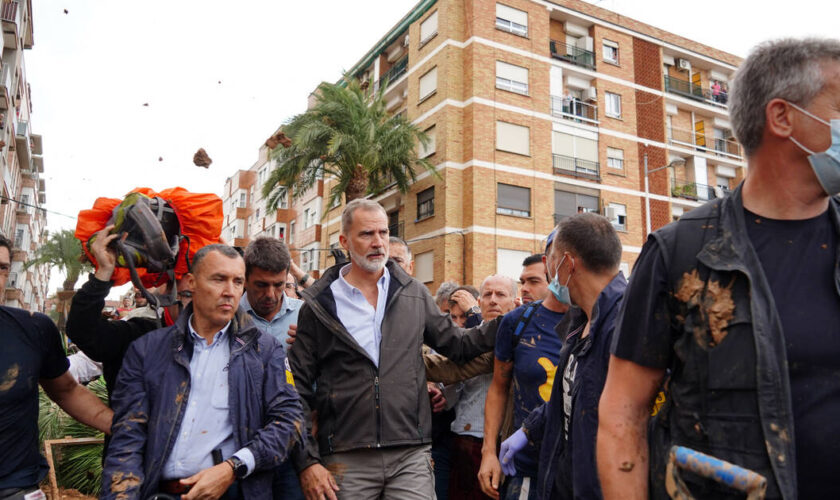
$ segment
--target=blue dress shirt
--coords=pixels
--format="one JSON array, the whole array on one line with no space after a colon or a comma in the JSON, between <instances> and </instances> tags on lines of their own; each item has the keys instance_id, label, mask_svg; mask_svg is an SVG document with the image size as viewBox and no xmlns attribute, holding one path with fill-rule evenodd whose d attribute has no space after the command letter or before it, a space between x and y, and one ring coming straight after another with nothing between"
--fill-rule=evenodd
<instances>
[{"instance_id":1,"label":"blue dress shirt","mask_svg":"<svg viewBox=\"0 0 840 500\"><path fill-rule=\"evenodd\" d=\"M283 294L281 305L279 310L271 320L267 321L253 310L248 301L247 292L240 301L240 308L244 311L252 318L259 329L265 333L269 334L279 341L286 352L291 346L285 341L289 338L288 334L289 326L293 324L297 324L298 314L300 309L304 302L301 300L288 297Z\"/></svg>"},{"instance_id":2,"label":"blue dress shirt","mask_svg":"<svg viewBox=\"0 0 840 500\"><path fill-rule=\"evenodd\" d=\"M390 279L390 274L386 266L381 278L377 282L378 294L377 305L375 309L370 305L360 290L347 282L344 277L350 270L351 263L341 268L338 279L329 284L335 300L337 317L348 332L367 353L378 369L379 359L379 350L381 338L381 326L386 305Z\"/></svg>"},{"instance_id":3,"label":"blue dress shirt","mask_svg":"<svg viewBox=\"0 0 840 500\"><path fill-rule=\"evenodd\" d=\"M191 316L188 322L190 334L188 338L193 342L193 353L190 362L190 389L187 400L187 406L176 441L163 468L162 477L167 480L187 478L203 470L213 466L212 451L218 448L222 450L222 458L227 459L234 455L246 464L249 475L255 468L255 459L252 452L246 447L235 452L235 444L230 416L229 402L228 367L230 356L230 346L228 333L229 323L213 337L213 341L210 345L194 330Z\"/></svg>"}]
</instances>

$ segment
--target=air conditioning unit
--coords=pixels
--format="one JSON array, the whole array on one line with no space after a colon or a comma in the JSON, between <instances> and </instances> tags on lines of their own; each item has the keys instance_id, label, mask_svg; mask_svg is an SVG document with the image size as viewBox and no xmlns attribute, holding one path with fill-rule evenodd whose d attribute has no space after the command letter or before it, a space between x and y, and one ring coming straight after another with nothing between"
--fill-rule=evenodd
<instances>
[{"instance_id":1,"label":"air conditioning unit","mask_svg":"<svg viewBox=\"0 0 840 500\"><path fill-rule=\"evenodd\" d=\"M604 206L604 215L607 219L611 221L617 219L618 216L616 208L608 206Z\"/></svg>"},{"instance_id":2,"label":"air conditioning unit","mask_svg":"<svg viewBox=\"0 0 840 500\"><path fill-rule=\"evenodd\" d=\"M403 43L403 47L408 47L410 43L410 36L408 35L407 34L404 38Z\"/></svg>"},{"instance_id":3,"label":"air conditioning unit","mask_svg":"<svg viewBox=\"0 0 840 500\"><path fill-rule=\"evenodd\" d=\"M584 96L586 100L597 100L597 92L595 87L588 87L584 93Z\"/></svg>"},{"instance_id":4,"label":"air conditioning unit","mask_svg":"<svg viewBox=\"0 0 840 500\"><path fill-rule=\"evenodd\" d=\"M689 60L680 58L676 60L678 69L688 71L692 70L691 69L691 64Z\"/></svg>"}]
</instances>

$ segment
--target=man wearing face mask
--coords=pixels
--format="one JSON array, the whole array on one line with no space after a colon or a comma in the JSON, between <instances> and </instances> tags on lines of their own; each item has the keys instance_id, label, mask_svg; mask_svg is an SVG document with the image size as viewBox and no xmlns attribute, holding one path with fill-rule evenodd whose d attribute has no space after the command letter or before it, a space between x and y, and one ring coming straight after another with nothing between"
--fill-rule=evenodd
<instances>
[{"instance_id":1,"label":"man wearing face mask","mask_svg":"<svg viewBox=\"0 0 840 500\"><path fill-rule=\"evenodd\" d=\"M622 252L622 245L611 222L603 216L592 213L581 213L564 219L558 226L554 240L547 252L555 273L549 287L553 300L570 308L556 327L556 332L563 340L563 347L560 351L556 377L548 402L536 407L525 420L521 428L502 444L500 458L504 467L527 453L525 447L529 445L538 451L536 482L532 487L535 493L528 498L548 499L601 498L595 459L595 439L598 427L598 403L607 373L613 329L627 282L619 268Z\"/></svg>"},{"instance_id":2,"label":"man wearing face mask","mask_svg":"<svg viewBox=\"0 0 840 500\"><path fill-rule=\"evenodd\" d=\"M637 261L614 338L609 373L599 407L598 470L605 498L649 498L665 498L665 463L671 445L686 446L757 472L767 479L767 498L826 498L836 494L836 461L840 453L840 380L840 268L838 256L840 169L840 41L827 39L786 39L758 45L738 70L729 98L731 122L750 164L745 181L728 197L708 203L650 236ZM695 476L682 477L697 498L726 498L736 492ZM666 403L648 428L649 407L668 369Z\"/></svg>"}]
</instances>

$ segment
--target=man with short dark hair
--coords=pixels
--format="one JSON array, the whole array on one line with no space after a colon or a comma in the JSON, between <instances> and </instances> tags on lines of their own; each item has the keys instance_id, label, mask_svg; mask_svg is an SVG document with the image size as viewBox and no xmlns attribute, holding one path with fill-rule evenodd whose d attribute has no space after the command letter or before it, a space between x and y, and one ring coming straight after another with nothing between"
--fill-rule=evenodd
<instances>
[{"instance_id":1,"label":"man with short dark hair","mask_svg":"<svg viewBox=\"0 0 840 500\"><path fill-rule=\"evenodd\" d=\"M522 263L523 268L519 278L520 284L520 295L522 304L527 304L534 301L542 300L548 296L548 284L546 268L544 261L544 254L537 253L529 256Z\"/></svg>"},{"instance_id":2,"label":"man with short dark hair","mask_svg":"<svg viewBox=\"0 0 840 500\"><path fill-rule=\"evenodd\" d=\"M248 315L237 310L245 282L245 264L238 252L228 245L214 244L202 248L195 254L191 273L186 277L193 292L192 302L173 326L154 331L132 342L126 354L112 399L115 412L112 440L107 450L103 473L103 498L146 498L157 493L180 496L185 500L200 498L271 498L273 475L301 433L301 409L282 346L271 336L260 331Z\"/></svg>"},{"instance_id":3,"label":"man with short dark hair","mask_svg":"<svg viewBox=\"0 0 840 500\"><path fill-rule=\"evenodd\" d=\"M93 393L77 383L71 374L59 333L54 323L46 315L0 305L0 330L3 336L3 348L0 352L0 498L7 500L22 500L27 496L39 492L39 484L46 476L48 469L47 463L39 453L38 434L38 419L39 407L38 384L42 387L47 395L72 417L105 433L109 433L113 414ZM12 243L6 238L0 235L0 291L5 287L11 268Z\"/></svg>"},{"instance_id":4,"label":"man with short dark hair","mask_svg":"<svg viewBox=\"0 0 840 500\"><path fill-rule=\"evenodd\" d=\"M708 202L651 235L638 258L622 310L599 413L598 470L606 498L649 498L666 498L664 483L669 450L675 445L691 448L756 472L767 479L767 498L830 498L836 496L837 458L840 454L840 365L840 205L836 196L840 191L840 40L811 38L770 41L755 48L737 71L728 99L733 129L747 156L746 180L728 196ZM697 498L722 498L736 493L719 484L686 474L682 477ZM650 405L668 371L665 404L649 425Z\"/></svg>"},{"instance_id":5,"label":"man with short dark hair","mask_svg":"<svg viewBox=\"0 0 840 500\"><path fill-rule=\"evenodd\" d=\"M592 499L601 497L595 457L595 439L598 428L598 403L606 377L613 329L627 281L619 270L623 248L614 227L606 217L592 213L580 213L563 219L558 226L549 250L547 264L553 275L550 291L554 301L570 308L556 328L558 336L564 340L557 365L557 374L548 401L531 411L520 428L502 444L500 458L504 465L517 460L528 445L539 451L534 465L538 470L530 499Z\"/></svg>"},{"instance_id":6,"label":"man with short dark hair","mask_svg":"<svg viewBox=\"0 0 840 500\"><path fill-rule=\"evenodd\" d=\"M425 500L434 497L430 444L431 440L431 415L421 351L423 343L457 361L466 361L492 347L496 326L495 321L467 332L457 328L448 317L441 314L425 286L408 276L400 266L389 260L388 219L383 207L371 200L357 199L348 203L342 213L340 243L350 253L350 263L332 267L312 286L303 291L305 303L301 310L296 340L290 351L290 360L305 408L317 411L318 436L307 436L307 443L295 459L301 474L301 484L308 498L330 498L365 499L392 498Z\"/></svg>"}]
</instances>

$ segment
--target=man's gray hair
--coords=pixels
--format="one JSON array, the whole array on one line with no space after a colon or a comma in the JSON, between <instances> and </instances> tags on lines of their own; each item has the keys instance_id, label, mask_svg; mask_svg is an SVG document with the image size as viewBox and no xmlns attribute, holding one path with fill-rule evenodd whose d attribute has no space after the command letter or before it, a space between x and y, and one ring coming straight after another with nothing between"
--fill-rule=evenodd
<instances>
[{"instance_id":1,"label":"man's gray hair","mask_svg":"<svg viewBox=\"0 0 840 500\"><path fill-rule=\"evenodd\" d=\"M452 293L459 287L458 283L454 281L444 281L439 287L436 293L434 299L435 303L439 308L443 304L447 302Z\"/></svg>"},{"instance_id":2,"label":"man's gray hair","mask_svg":"<svg viewBox=\"0 0 840 500\"><path fill-rule=\"evenodd\" d=\"M735 135L749 157L760 147L766 121L766 106L772 99L779 98L804 107L820 92L825 84L821 64L827 61L840 62L840 40L821 38L810 38L800 39L787 38L765 42L755 47L737 71L730 90L729 101L729 111Z\"/></svg>"},{"instance_id":3,"label":"man's gray hair","mask_svg":"<svg viewBox=\"0 0 840 500\"><path fill-rule=\"evenodd\" d=\"M389 236L389 247L391 247L395 244L403 246L406 250L407 256L409 261L411 261L413 255L411 250L409 246L405 240L401 238L394 236Z\"/></svg>"},{"instance_id":4,"label":"man's gray hair","mask_svg":"<svg viewBox=\"0 0 840 500\"><path fill-rule=\"evenodd\" d=\"M349 229L353 222L353 214L356 210L360 209L368 211L379 211L388 218L385 210L379 203L365 198L358 198L346 204L342 213L341 220L341 231L346 237L348 229Z\"/></svg>"},{"instance_id":5,"label":"man's gray hair","mask_svg":"<svg viewBox=\"0 0 840 500\"><path fill-rule=\"evenodd\" d=\"M495 275L491 275L487 277L483 280L479 289L480 295L483 295L484 288L488 281L492 279L500 279L505 281L509 284L511 292L511 297L515 297L517 292L516 289L517 285L516 281L512 278L504 275L497 274Z\"/></svg>"}]
</instances>

